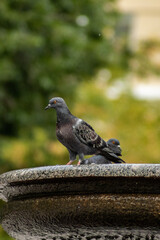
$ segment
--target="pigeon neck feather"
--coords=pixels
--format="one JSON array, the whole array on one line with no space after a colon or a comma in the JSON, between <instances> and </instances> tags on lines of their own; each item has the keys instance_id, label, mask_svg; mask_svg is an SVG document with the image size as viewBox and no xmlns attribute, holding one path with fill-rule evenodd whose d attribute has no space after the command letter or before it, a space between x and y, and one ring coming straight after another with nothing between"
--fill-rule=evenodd
<instances>
[{"instance_id":1,"label":"pigeon neck feather","mask_svg":"<svg viewBox=\"0 0 160 240\"><path fill-rule=\"evenodd\" d=\"M73 116L69 110L68 107L64 107L66 108L60 108L56 109L57 115L57 122L66 122L69 118L70 120L71 116Z\"/></svg>"}]
</instances>

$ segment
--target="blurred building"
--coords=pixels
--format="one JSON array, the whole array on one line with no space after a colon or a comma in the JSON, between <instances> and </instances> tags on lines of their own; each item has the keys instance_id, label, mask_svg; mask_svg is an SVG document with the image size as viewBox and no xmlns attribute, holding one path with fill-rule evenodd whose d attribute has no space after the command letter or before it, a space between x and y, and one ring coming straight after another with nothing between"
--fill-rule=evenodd
<instances>
[{"instance_id":1,"label":"blurred building","mask_svg":"<svg viewBox=\"0 0 160 240\"><path fill-rule=\"evenodd\" d=\"M140 44L144 41L160 42L160 0L145 1L147 0L133 0L135 1L127 0L118 0L118 8L125 14L127 21L128 26L129 25L129 43L132 49L136 51L140 46ZM137 98L144 99L160 99L160 77L153 74L144 79L145 81L139 78L135 75L131 77L131 86L132 92ZM157 45L151 49L149 53L149 57L151 61L155 66L160 67L160 46Z\"/></svg>"}]
</instances>

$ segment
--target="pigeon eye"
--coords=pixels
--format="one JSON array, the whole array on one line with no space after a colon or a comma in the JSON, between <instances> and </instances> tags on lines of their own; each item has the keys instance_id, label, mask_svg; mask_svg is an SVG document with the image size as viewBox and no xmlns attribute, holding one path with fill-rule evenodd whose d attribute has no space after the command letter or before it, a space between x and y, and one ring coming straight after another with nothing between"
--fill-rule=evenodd
<instances>
[{"instance_id":1,"label":"pigeon eye","mask_svg":"<svg viewBox=\"0 0 160 240\"><path fill-rule=\"evenodd\" d=\"M115 144L115 141L112 141L113 144Z\"/></svg>"},{"instance_id":2,"label":"pigeon eye","mask_svg":"<svg viewBox=\"0 0 160 240\"><path fill-rule=\"evenodd\" d=\"M56 104L57 101L55 99L53 103Z\"/></svg>"}]
</instances>

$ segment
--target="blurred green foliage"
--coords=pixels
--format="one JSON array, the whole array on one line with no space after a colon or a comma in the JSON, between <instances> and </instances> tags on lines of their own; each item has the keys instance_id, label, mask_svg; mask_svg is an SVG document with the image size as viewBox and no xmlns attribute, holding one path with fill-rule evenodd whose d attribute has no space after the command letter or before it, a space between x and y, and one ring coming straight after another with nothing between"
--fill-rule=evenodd
<instances>
[{"instance_id":1,"label":"blurred green foliage","mask_svg":"<svg viewBox=\"0 0 160 240\"><path fill-rule=\"evenodd\" d=\"M87 81L94 77L98 70L106 66L112 71L112 80L116 77L125 75L128 66L129 52L123 32L117 31L118 26L121 19L121 15L116 8L116 2L112 0L88 1L61 0L56 2L43 0L18 0L14 1L10 0L5 0L0 2L0 65L1 72L0 77L0 114L1 118L0 125L0 142L1 154L0 156L1 172L11 169L48 164L52 163L53 156L61 160L63 159L63 151L61 146L58 152L48 149L51 144L49 138L56 139L54 134L56 116L52 112L47 113L43 111L50 97L57 96L63 97L67 100L70 108L74 106L74 100L76 97L76 90L80 82Z\"/></svg>"},{"instance_id":2,"label":"blurred green foliage","mask_svg":"<svg viewBox=\"0 0 160 240\"><path fill-rule=\"evenodd\" d=\"M110 100L106 98L106 89L118 78L124 79L133 65L133 70L144 74L150 64L150 70L158 71L148 61L144 52L149 51L151 45L144 44L139 52L134 55L127 45L128 39L127 30L120 26L124 19L116 7L116 1L112 0L60 0L56 1L48 0L2 0L0 4L0 114L0 173L14 169L47 165L64 164L68 161L68 154L66 149L56 140L55 131L56 114L51 110L44 113L44 108L52 96L64 97L73 114L82 118L92 125L96 131L106 140L112 137L119 138L123 151L123 158L129 163L133 162L142 163L151 162L158 163L159 159L160 131L159 123L160 119L160 111L159 102L149 102L136 100L129 93L121 95L117 100ZM97 81L97 75L102 68L106 71L106 81ZM11 239L0 229L0 239L4 240ZM138 65L141 61L144 64Z\"/></svg>"},{"instance_id":3,"label":"blurred green foliage","mask_svg":"<svg viewBox=\"0 0 160 240\"><path fill-rule=\"evenodd\" d=\"M120 40L121 36L114 41L115 30L117 21L120 16L114 6L114 2L109 0L91 1L60 0L56 1L37 0L33 1L29 0L5 0L0 2L0 21L1 25L0 32L0 67L1 71L0 78L0 99L1 103L0 110L1 119L0 124L0 130L4 135L17 136L21 130L28 132L33 125L44 125L49 118L42 114L42 110L46 104L50 96L63 96L68 99L72 99L74 95L74 90L80 81L92 77L100 67L108 65L114 68L118 67L124 69L124 59L127 65L127 58L124 58L125 54L124 45ZM111 34L105 39L103 32L105 28ZM107 12L103 9L107 8ZM115 48L118 44L119 48Z\"/></svg>"}]
</instances>

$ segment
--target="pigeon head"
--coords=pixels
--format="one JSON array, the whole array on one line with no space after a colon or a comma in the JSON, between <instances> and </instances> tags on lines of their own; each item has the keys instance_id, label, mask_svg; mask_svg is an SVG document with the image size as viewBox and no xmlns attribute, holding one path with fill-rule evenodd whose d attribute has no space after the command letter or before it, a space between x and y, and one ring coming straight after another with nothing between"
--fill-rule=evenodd
<instances>
[{"instance_id":1,"label":"pigeon head","mask_svg":"<svg viewBox=\"0 0 160 240\"><path fill-rule=\"evenodd\" d=\"M112 138L108 140L107 143L110 148L118 155L121 156L122 149L121 151L121 149L119 140Z\"/></svg>"},{"instance_id":2,"label":"pigeon head","mask_svg":"<svg viewBox=\"0 0 160 240\"><path fill-rule=\"evenodd\" d=\"M63 98L57 97L53 98L48 102L50 103L46 106L45 110L49 109L50 108L55 108L53 109L62 108L68 107L67 106Z\"/></svg>"},{"instance_id":3,"label":"pigeon head","mask_svg":"<svg viewBox=\"0 0 160 240\"><path fill-rule=\"evenodd\" d=\"M109 145L116 146L120 146L120 144L119 140L112 138L107 141L107 142Z\"/></svg>"},{"instance_id":4,"label":"pigeon head","mask_svg":"<svg viewBox=\"0 0 160 240\"><path fill-rule=\"evenodd\" d=\"M54 108L57 112L57 114L61 113L65 114L69 114L70 112L63 98L57 97L52 98L50 101L49 99L49 103L45 108L45 110L52 108Z\"/></svg>"}]
</instances>

